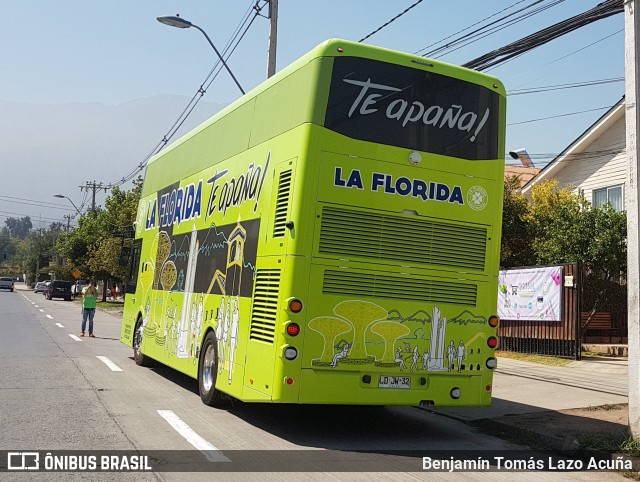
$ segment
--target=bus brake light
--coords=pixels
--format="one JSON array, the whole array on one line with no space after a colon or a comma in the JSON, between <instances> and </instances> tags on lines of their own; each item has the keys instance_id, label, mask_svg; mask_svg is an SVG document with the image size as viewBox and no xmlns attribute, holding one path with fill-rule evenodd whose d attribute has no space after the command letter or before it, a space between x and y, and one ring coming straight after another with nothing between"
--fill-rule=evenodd
<instances>
[{"instance_id":1,"label":"bus brake light","mask_svg":"<svg viewBox=\"0 0 640 482\"><path fill-rule=\"evenodd\" d=\"M493 349L497 347L498 345L498 340L497 338L492 336L487 339L487 345L491 348Z\"/></svg>"},{"instance_id":2,"label":"bus brake light","mask_svg":"<svg viewBox=\"0 0 640 482\"><path fill-rule=\"evenodd\" d=\"M300 332L300 327L298 324L294 323L288 323L286 327L286 331L289 336L297 336Z\"/></svg>"}]
</instances>

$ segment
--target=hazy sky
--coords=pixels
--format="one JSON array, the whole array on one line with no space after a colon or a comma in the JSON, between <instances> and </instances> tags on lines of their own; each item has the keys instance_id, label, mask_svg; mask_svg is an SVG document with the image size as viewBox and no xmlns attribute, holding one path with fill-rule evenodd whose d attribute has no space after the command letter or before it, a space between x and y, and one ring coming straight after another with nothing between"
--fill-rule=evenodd
<instances>
[{"instance_id":1,"label":"hazy sky","mask_svg":"<svg viewBox=\"0 0 640 482\"><path fill-rule=\"evenodd\" d=\"M4 0L0 40L0 101L41 105L56 104L96 103L113 106L134 100L167 94L191 97L207 76L215 60L214 53L202 35L194 29L181 30L157 23L156 16L178 14L204 29L221 51L255 0L200 1L138 0L81 1L65 0ZM580 29L490 71L504 82L508 90L624 77L623 14L619 14ZM548 162L602 115L605 109L536 122L520 122L612 106L624 93L624 82L614 82L602 85L514 96L508 98L507 150L525 147L539 167ZM277 71L326 39L335 37L358 41L416 2L412 0L383 1L379 0L279 0ZM460 0L454 1L426 0L365 41L371 44L414 53L500 11L496 18L531 4L535 0ZM439 60L460 64L597 5L602 0L567 0L539 14L446 55ZM268 19L258 16L228 63L245 90L256 87L266 76ZM108 180L92 174L90 168L68 171L64 180L76 190L68 196L80 198L77 186L95 178L108 182L127 174L154 146L148 144L120 155ZM237 98L240 92L224 71L213 83L204 98L208 103L225 104ZM36 191L49 202L60 202L50 197L56 189L43 181L42 185L14 186L23 193L9 195L33 199ZM35 123L27 141L20 141L26 151L40 144L38 139L52 135ZM39 209L5 204L0 197L0 211L34 215ZM34 152L42 169L50 168L50 157ZM109 139L105 146L119 142L106 124L102 130ZM155 138L159 142L170 124L158 128ZM11 124L12 118L0 119L2 125ZM559 1L547 0L541 5L550 5ZM0 158L7 167L9 160Z\"/></svg>"}]
</instances>

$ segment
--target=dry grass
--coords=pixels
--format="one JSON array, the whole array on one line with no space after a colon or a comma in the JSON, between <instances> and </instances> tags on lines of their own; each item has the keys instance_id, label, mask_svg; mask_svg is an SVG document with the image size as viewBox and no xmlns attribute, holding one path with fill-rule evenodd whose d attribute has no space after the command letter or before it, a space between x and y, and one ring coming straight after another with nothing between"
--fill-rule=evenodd
<instances>
[{"instance_id":1,"label":"dry grass","mask_svg":"<svg viewBox=\"0 0 640 482\"><path fill-rule=\"evenodd\" d=\"M542 355L528 354L506 351L496 351L497 358L507 358L550 366L567 366L575 360L569 359Z\"/></svg>"}]
</instances>

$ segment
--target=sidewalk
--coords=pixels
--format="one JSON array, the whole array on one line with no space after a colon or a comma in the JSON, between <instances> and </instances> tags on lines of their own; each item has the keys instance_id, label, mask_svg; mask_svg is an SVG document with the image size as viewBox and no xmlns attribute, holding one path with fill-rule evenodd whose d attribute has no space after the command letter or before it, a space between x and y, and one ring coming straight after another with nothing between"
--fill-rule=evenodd
<instances>
[{"instance_id":1,"label":"sidewalk","mask_svg":"<svg viewBox=\"0 0 640 482\"><path fill-rule=\"evenodd\" d=\"M492 407L463 408L459 409L449 408L435 409L437 413L462 421L491 434L544 448L566 451L581 448L589 438L626 435L628 421L627 392L628 362L624 359L597 359L573 362L567 366L555 367L504 358L500 358L494 378Z\"/></svg>"}]
</instances>

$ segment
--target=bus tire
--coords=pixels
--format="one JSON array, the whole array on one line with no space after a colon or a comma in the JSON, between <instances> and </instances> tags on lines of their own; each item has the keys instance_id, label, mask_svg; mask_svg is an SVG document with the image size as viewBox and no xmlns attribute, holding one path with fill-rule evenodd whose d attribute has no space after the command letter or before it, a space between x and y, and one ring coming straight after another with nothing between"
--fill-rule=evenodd
<instances>
[{"instance_id":1,"label":"bus tire","mask_svg":"<svg viewBox=\"0 0 640 482\"><path fill-rule=\"evenodd\" d=\"M150 358L142 354L141 349L142 338L143 334L142 318L143 317L139 316L136 323L134 332L133 341L134 360L137 365L142 366L151 366L152 362Z\"/></svg>"},{"instance_id":2,"label":"bus tire","mask_svg":"<svg viewBox=\"0 0 640 482\"><path fill-rule=\"evenodd\" d=\"M223 400L221 392L215 389L218 372L218 344L214 331L209 331L204 339L200 353L198 368L198 372L199 392L203 403L210 406L220 406Z\"/></svg>"}]
</instances>

